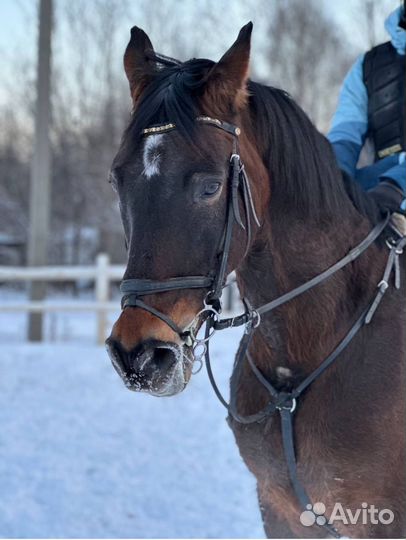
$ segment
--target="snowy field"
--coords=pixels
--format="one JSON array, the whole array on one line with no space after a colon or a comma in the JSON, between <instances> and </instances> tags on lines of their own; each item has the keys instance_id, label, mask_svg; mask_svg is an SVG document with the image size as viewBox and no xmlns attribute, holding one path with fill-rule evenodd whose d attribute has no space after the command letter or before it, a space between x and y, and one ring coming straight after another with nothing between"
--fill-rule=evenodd
<instances>
[{"instance_id":1,"label":"snowy field","mask_svg":"<svg viewBox=\"0 0 406 540\"><path fill-rule=\"evenodd\" d=\"M42 345L24 344L25 319L23 315L0 315L0 537L102 537L144 537L148 538L181 537L264 537L257 505L254 480L243 464L231 433L225 421L225 411L214 396L204 370L195 376L183 394L172 398L157 398L128 392L116 375L103 348L94 345L95 319L90 315L61 314L47 321L48 339L56 340ZM240 335L237 330L223 332L213 343L213 365L222 388L227 392L233 357Z\"/></svg>"}]
</instances>

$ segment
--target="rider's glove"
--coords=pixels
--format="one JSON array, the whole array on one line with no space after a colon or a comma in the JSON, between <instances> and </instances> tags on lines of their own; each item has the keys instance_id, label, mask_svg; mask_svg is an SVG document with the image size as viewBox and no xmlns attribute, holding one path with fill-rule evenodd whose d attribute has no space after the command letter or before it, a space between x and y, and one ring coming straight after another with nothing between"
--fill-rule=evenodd
<instances>
[{"instance_id":1,"label":"rider's glove","mask_svg":"<svg viewBox=\"0 0 406 540\"><path fill-rule=\"evenodd\" d=\"M384 211L390 211L391 213L398 212L402 212L406 195L397 184L389 180L383 180L375 187L369 190L368 192L374 199L380 209Z\"/></svg>"}]
</instances>

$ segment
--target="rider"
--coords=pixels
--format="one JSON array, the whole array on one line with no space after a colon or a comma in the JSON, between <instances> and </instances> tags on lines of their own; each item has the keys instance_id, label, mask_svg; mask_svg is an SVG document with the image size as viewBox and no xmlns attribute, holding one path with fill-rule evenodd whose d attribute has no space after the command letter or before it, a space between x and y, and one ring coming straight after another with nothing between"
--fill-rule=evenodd
<instances>
[{"instance_id":1,"label":"rider","mask_svg":"<svg viewBox=\"0 0 406 540\"><path fill-rule=\"evenodd\" d=\"M333 146L340 168L356 180L364 189L369 191L382 207L395 211L406 207L405 112L405 59L406 29L405 0L403 6L398 8L389 15L385 22L385 28L392 40L379 45L358 58L346 76L340 93L338 105L328 137ZM367 139L371 140L374 146L374 164L357 169L357 163L363 146Z\"/></svg>"}]
</instances>

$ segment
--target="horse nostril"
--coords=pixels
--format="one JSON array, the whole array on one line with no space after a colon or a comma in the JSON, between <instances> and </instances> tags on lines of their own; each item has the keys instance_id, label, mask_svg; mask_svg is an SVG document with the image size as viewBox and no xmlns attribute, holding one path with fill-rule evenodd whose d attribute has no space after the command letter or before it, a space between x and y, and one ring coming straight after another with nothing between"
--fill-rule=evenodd
<instances>
[{"instance_id":1,"label":"horse nostril","mask_svg":"<svg viewBox=\"0 0 406 540\"><path fill-rule=\"evenodd\" d=\"M128 361L128 356L121 346L121 344L114 339L110 337L105 341L106 348L114 368L116 369L120 376L123 376L125 372L129 370L130 368Z\"/></svg>"},{"instance_id":2,"label":"horse nostril","mask_svg":"<svg viewBox=\"0 0 406 540\"><path fill-rule=\"evenodd\" d=\"M164 372L172 368L178 359L178 356L172 348L164 346L146 347L141 354L134 355L133 362L133 367L134 371L151 371L158 370Z\"/></svg>"},{"instance_id":3,"label":"horse nostril","mask_svg":"<svg viewBox=\"0 0 406 540\"><path fill-rule=\"evenodd\" d=\"M149 340L141 343L128 352L120 342L110 337L106 342L107 349L113 365L127 387L134 391L143 391L159 396L166 396L173 395L182 391L186 385L191 373L190 367L191 362L179 346L173 343L154 340Z\"/></svg>"}]
</instances>

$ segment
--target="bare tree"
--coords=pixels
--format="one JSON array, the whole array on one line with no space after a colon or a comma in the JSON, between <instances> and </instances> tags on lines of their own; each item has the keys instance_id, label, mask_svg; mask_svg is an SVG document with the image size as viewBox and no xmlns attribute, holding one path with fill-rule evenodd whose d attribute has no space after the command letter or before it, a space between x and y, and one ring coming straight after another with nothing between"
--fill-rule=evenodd
<instances>
[{"instance_id":1,"label":"bare tree","mask_svg":"<svg viewBox=\"0 0 406 540\"><path fill-rule=\"evenodd\" d=\"M364 52L379 43L389 40L389 37L384 27L384 21L389 14L401 4L400 0L353 0L347 10L342 10L340 18L340 23L346 31L346 40L351 46L351 50L353 57Z\"/></svg>"},{"instance_id":2,"label":"bare tree","mask_svg":"<svg viewBox=\"0 0 406 540\"><path fill-rule=\"evenodd\" d=\"M17 237L23 240L26 239L26 234L28 226L29 173L29 163L28 159L21 159L21 151L24 146L24 138L14 112L11 108L1 111L0 120L2 127L0 133L0 231Z\"/></svg>"},{"instance_id":3,"label":"bare tree","mask_svg":"<svg viewBox=\"0 0 406 540\"><path fill-rule=\"evenodd\" d=\"M269 68L269 77L272 84L287 90L304 109L315 123L323 130L327 128L330 115L333 109L337 93L345 73L350 64L351 59L343 46L341 35L330 19L326 15L315 0L286 0L275 3L268 27L268 43L263 52L267 56Z\"/></svg>"},{"instance_id":4,"label":"bare tree","mask_svg":"<svg viewBox=\"0 0 406 540\"><path fill-rule=\"evenodd\" d=\"M127 82L122 67L122 56L133 24L142 27L150 36L157 51L184 60L197 56L218 60L234 40L241 26L252 19L254 23L251 69L252 78L287 89L302 106L321 129L326 130L333 111L338 90L346 71L360 48L350 49L350 29L359 26L367 37L366 27L372 16L382 27L382 4L386 5L397 0L381 0L368 10L371 0L352 0L358 7L357 16L339 31L329 10L327 0L250 0L231 2L227 0L136 0L58 0L54 41L52 151L53 155L51 261L71 263L91 261L98 250L107 249L117 261L124 258L121 225L116 201L107 182L107 172L130 113L131 105ZM0 105L0 119L4 128L0 132L0 209L5 207L18 209L20 224L11 225L0 211L0 227L20 227L27 222L28 165L32 146L34 89L34 56L22 41L12 54L2 55L7 67L0 75L4 81L3 99L4 105ZM20 0L28 29L24 32L34 44L35 27L30 3ZM376 27L374 40L381 37Z\"/></svg>"}]
</instances>

